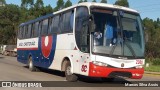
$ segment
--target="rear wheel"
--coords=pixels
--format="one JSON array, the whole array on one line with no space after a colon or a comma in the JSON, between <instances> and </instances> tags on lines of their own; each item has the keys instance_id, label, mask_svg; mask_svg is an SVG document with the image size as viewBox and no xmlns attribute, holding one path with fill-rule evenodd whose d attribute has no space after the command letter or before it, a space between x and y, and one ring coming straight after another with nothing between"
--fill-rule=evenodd
<instances>
[{"instance_id":1,"label":"rear wheel","mask_svg":"<svg viewBox=\"0 0 160 90\"><path fill-rule=\"evenodd\" d=\"M31 71L36 71L36 68L33 64L32 56L31 58L30 56L28 64L30 72Z\"/></svg>"},{"instance_id":2,"label":"rear wheel","mask_svg":"<svg viewBox=\"0 0 160 90\"><path fill-rule=\"evenodd\" d=\"M71 65L69 61L68 61L65 66L65 73L66 79L67 81L71 81L72 82L77 81L78 77L74 74L71 72Z\"/></svg>"}]
</instances>

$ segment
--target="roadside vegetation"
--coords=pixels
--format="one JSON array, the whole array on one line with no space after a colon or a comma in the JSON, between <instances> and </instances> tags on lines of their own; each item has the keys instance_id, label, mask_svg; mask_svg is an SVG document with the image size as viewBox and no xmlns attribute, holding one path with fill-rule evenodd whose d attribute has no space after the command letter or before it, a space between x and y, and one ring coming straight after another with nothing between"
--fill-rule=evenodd
<instances>
[{"instance_id":1,"label":"roadside vegetation","mask_svg":"<svg viewBox=\"0 0 160 90\"><path fill-rule=\"evenodd\" d=\"M154 58L156 59L146 59L146 62L145 71L156 72L160 72L160 59L158 58Z\"/></svg>"}]
</instances>

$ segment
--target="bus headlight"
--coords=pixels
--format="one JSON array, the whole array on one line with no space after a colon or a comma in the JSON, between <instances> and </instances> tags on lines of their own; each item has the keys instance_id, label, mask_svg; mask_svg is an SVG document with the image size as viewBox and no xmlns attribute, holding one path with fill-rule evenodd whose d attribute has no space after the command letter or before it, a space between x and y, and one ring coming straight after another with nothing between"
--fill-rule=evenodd
<instances>
[{"instance_id":1,"label":"bus headlight","mask_svg":"<svg viewBox=\"0 0 160 90\"><path fill-rule=\"evenodd\" d=\"M134 67L138 69L139 68L143 68L143 65L139 65L139 66Z\"/></svg>"},{"instance_id":2,"label":"bus headlight","mask_svg":"<svg viewBox=\"0 0 160 90\"><path fill-rule=\"evenodd\" d=\"M92 63L99 66L109 66L105 63L97 61L93 61Z\"/></svg>"}]
</instances>

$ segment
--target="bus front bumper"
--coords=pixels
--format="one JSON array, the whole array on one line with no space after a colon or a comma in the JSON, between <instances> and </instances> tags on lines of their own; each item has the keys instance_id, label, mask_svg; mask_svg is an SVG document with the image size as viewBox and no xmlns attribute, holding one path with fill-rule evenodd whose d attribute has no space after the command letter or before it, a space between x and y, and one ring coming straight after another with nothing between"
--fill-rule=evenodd
<instances>
[{"instance_id":1,"label":"bus front bumper","mask_svg":"<svg viewBox=\"0 0 160 90\"><path fill-rule=\"evenodd\" d=\"M114 68L101 66L95 65L91 62L90 61L89 72L89 76L94 77L107 77L105 78L109 77L113 77L118 76L126 77L134 79L141 79L143 75L144 72L144 68L135 69L131 69L119 68Z\"/></svg>"}]
</instances>

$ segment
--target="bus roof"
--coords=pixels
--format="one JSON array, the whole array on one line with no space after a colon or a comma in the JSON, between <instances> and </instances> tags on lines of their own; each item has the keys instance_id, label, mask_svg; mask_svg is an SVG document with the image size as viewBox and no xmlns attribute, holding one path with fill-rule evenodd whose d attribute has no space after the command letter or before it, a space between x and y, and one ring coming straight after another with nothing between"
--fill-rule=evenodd
<instances>
[{"instance_id":1,"label":"bus roof","mask_svg":"<svg viewBox=\"0 0 160 90\"><path fill-rule=\"evenodd\" d=\"M67 8L65 8L56 12L43 16L40 17L36 19L26 22L21 24L20 26L22 26L32 23L45 19L54 15L55 14L57 14L68 10L79 6L87 6L88 8L92 6L101 7L103 7L115 9L120 9L126 11L135 12L133 13L138 13L138 11L136 11L136 10L121 6L109 4L102 3L90 2L85 2L71 6Z\"/></svg>"}]
</instances>

